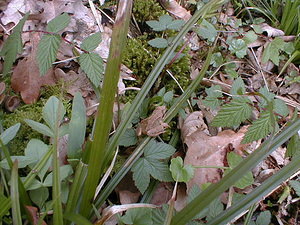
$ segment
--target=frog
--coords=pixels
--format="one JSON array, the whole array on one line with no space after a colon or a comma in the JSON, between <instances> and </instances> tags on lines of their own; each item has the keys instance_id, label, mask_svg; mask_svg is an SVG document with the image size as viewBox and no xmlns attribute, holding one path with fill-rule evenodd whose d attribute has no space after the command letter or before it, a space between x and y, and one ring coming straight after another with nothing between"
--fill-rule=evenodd
<instances>
[{"instance_id":1,"label":"frog","mask_svg":"<svg viewBox=\"0 0 300 225\"><path fill-rule=\"evenodd\" d=\"M166 106L158 106L148 118L142 120L139 125L137 129L137 135L140 136L143 134L152 137L156 137L166 131L164 130L170 126L166 123L164 121L165 114L167 110Z\"/></svg>"}]
</instances>

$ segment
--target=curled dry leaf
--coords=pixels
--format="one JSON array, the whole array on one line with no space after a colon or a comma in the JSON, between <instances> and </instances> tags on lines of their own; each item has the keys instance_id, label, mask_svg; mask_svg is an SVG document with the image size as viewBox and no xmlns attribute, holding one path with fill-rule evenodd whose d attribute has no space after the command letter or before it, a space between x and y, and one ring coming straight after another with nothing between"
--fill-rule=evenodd
<instances>
[{"instance_id":1,"label":"curled dry leaf","mask_svg":"<svg viewBox=\"0 0 300 225\"><path fill-rule=\"evenodd\" d=\"M19 97L17 96L10 96L6 98L5 101L5 109L10 112L11 112L15 111L18 106L20 105L21 101Z\"/></svg>"},{"instance_id":2,"label":"curled dry leaf","mask_svg":"<svg viewBox=\"0 0 300 225\"><path fill-rule=\"evenodd\" d=\"M198 111L191 113L185 120L183 125L181 129L182 136L185 137L191 136L193 133L199 130L204 131L202 130L207 130L207 128L208 128L203 119L203 115L201 111Z\"/></svg>"},{"instance_id":3,"label":"curled dry leaf","mask_svg":"<svg viewBox=\"0 0 300 225\"><path fill-rule=\"evenodd\" d=\"M268 37L271 37L284 36L284 32L282 30L278 29L272 27L266 23L262 23L261 25L260 23L260 26L263 32L266 32Z\"/></svg>"},{"instance_id":4,"label":"curled dry leaf","mask_svg":"<svg viewBox=\"0 0 300 225\"><path fill-rule=\"evenodd\" d=\"M33 32L31 40L32 50L28 57L21 60L14 69L11 81L12 88L17 92L21 93L22 100L27 104L31 104L37 101L39 96L41 87L47 85L54 85L55 83L53 70L51 68L44 76L40 76L39 69L36 60L36 54L38 43L40 39L39 34Z\"/></svg>"},{"instance_id":5,"label":"curled dry leaf","mask_svg":"<svg viewBox=\"0 0 300 225\"><path fill-rule=\"evenodd\" d=\"M184 141L188 147L186 155L184 162L185 165L202 166L209 166L224 167L224 162L226 162L226 156L228 148L233 149L236 153L241 154L242 150L248 145L241 145L240 143L246 131L247 127L243 127L236 133L231 130L226 130L221 132L216 136L208 136L203 130L199 129L188 136L183 136ZM222 174L221 170L217 168L197 168L195 171L194 177L188 182L187 187L188 191L195 184L199 186L205 183L211 182L212 183L218 182L221 178ZM183 127L188 126L185 123ZM188 118L185 120L188 122Z\"/></svg>"},{"instance_id":6,"label":"curled dry leaf","mask_svg":"<svg viewBox=\"0 0 300 225\"><path fill-rule=\"evenodd\" d=\"M186 21L190 19L191 17L191 15L189 11L188 11L184 8L178 3L174 0L159 0L159 1L164 8L170 13L177 17Z\"/></svg>"}]
</instances>

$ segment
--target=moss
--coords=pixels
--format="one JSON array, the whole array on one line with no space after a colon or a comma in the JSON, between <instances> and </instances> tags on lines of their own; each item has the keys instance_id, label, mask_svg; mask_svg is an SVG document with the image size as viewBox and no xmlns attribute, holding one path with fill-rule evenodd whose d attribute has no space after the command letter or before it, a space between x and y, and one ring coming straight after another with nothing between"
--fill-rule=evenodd
<instances>
[{"instance_id":1,"label":"moss","mask_svg":"<svg viewBox=\"0 0 300 225\"><path fill-rule=\"evenodd\" d=\"M133 10L133 14L137 22L141 24L145 23L145 21L153 20L157 20L161 15L165 14L165 11L156 0L136 0L134 1Z\"/></svg>"},{"instance_id":2,"label":"moss","mask_svg":"<svg viewBox=\"0 0 300 225\"><path fill-rule=\"evenodd\" d=\"M27 125L24 121L24 119L30 119L39 122L43 123L42 114L42 110L48 99L51 95L59 96L61 92L61 86L62 85L58 84L54 86L49 86L43 89L42 89L40 98L37 103L29 105L24 105L20 106L17 110L12 113L3 113L3 119L2 124L4 129L6 129L13 125L17 123L21 123L21 127L16 136L9 144L8 146L12 155L23 155L28 142L33 138L35 138L43 140L43 135L35 131ZM71 109L71 103L67 98L62 100L67 112L66 115L70 115Z\"/></svg>"}]
</instances>

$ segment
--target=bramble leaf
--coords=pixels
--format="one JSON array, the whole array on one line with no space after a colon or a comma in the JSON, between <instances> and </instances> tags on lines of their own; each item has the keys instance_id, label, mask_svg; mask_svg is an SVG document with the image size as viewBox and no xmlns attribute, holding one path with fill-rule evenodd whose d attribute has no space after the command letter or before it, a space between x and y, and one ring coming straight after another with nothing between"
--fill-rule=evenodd
<instances>
[{"instance_id":1,"label":"bramble leaf","mask_svg":"<svg viewBox=\"0 0 300 225\"><path fill-rule=\"evenodd\" d=\"M148 40L148 44L152 46L152 47L161 48L166 48L168 45L168 41L166 39L162 38L156 38L154 39L153 39L149 41Z\"/></svg>"},{"instance_id":2,"label":"bramble leaf","mask_svg":"<svg viewBox=\"0 0 300 225\"><path fill-rule=\"evenodd\" d=\"M264 111L266 112L262 112L259 118L253 122L253 123L248 129L242 141L242 144L250 143L250 142L258 140L262 138L265 138L272 130L273 126L272 121L275 121L274 114L268 111Z\"/></svg>"},{"instance_id":3,"label":"bramble leaf","mask_svg":"<svg viewBox=\"0 0 300 225\"><path fill-rule=\"evenodd\" d=\"M227 160L230 167L230 168L226 170L225 174L229 173L232 169L239 165L243 160L243 158L239 155L233 152L231 152L227 154ZM240 179L234 184L235 187L240 188L242 189L247 187L254 183L254 179L252 174L251 171L249 171Z\"/></svg>"},{"instance_id":4,"label":"bramble leaf","mask_svg":"<svg viewBox=\"0 0 300 225\"><path fill-rule=\"evenodd\" d=\"M230 92L230 94L235 95L241 95L245 94L246 89L245 86L245 85L242 78L241 77L237 77L239 78L235 79L232 85Z\"/></svg>"},{"instance_id":5,"label":"bramble leaf","mask_svg":"<svg viewBox=\"0 0 300 225\"><path fill-rule=\"evenodd\" d=\"M124 146L126 147L134 145L137 143L137 139L136 132L133 128L130 128L126 130L123 136L121 136L119 143L120 146Z\"/></svg>"},{"instance_id":6,"label":"bramble leaf","mask_svg":"<svg viewBox=\"0 0 300 225\"><path fill-rule=\"evenodd\" d=\"M99 87L100 83L101 79L102 81L104 71L103 62L102 58L98 55L94 53L83 53L85 54L81 54L79 58L79 63L82 69L86 74L87 76L96 87Z\"/></svg>"},{"instance_id":7,"label":"bramble leaf","mask_svg":"<svg viewBox=\"0 0 300 225\"><path fill-rule=\"evenodd\" d=\"M256 223L256 225L267 225L267 224L269 225L271 223L271 219L272 215L270 211L265 211L261 212L257 218Z\"/></svg>"},{"instance_id":8,"label":"bramble leaf","mask_svg":"<svg viewBox=\"0 0 300 225\"><path fill-rule=\"evenodd\" d=\"M240 39L233 39L228 43L229 45L229 51L230 49L231 53L233 53L239 58L243 58L247 53L247 46L244 40Z\"/></svg>"},{"instance_id":9,"label":"bramble leaf","mask_svg":"<svg viewBox=\"0 0 300 225\"><path fill-rule=\"evenodd\" d=\"M45 75L48 70L52 67L52 63L56 60L57 53L61 40L61 39L59 35L51 35L45 34L41 39L38 46L37 55L37 60L39 68L40 74L41 76Z\"/></svg>"},{"instance_id":10,"label":"bramble leaf","mask_svg":"<svg viewBox=\"0 0 300 225\"><path fill-rule=\"evenodd\" d=\"M21 38L21 34L24 24L27 19L29 15L29 13L27 13L19 22L13 30L13 32L8 38L5 42L3 47L0 53L0 55L4 57L3 70L3 76L5 76L10 72L11 68L17 57L17 54L21 53L23 49L23 46Z\"/></svg>"},{"instance_id":11,"label":"bramble leaf","mask_svg":"<svg viewBox=\"0 0 300 225\"><path fill-rule=\"evenodd\" d=\"M138 189L143 193L144 193L148 186L150 182L150 175L156 179L163 181L173 181L167 163L161 160L169 157L175 152L175 148L170 145L163 143L159 143L152 139L145 147L144 152L144 157L142 157L133 165L132 170L133 174L133 178Z\"/></svg>"},{"instance_id":12,"label":"bramble leaf","mask_svg":"<svg viewBox=\"0 0 300 225\"><path fill-rule=\"evenodd\" d=\"M83 40L81 45L80 47L85 50L89 52L90 52L96 49L101 42L101 34L102 33L98 32L96 33L95 33L91 35Z\"/></svg>"},{"instance_id":13,"label":"bramble leaf","mask_svg":"<svg viewBox=\"0 0 300 225\"><path fill-rule=\"evenodd\" d=\"M67 13L63 13L63 14L56 17L50 21L46 27L46 31L56 33L66 28L70 22L70 17Z\"/></svg>"},{"instance_id":14,"label":"bramble leaf","mask_svg":"<svg viewBox=\"0 0 300 225\"><path fill-rule=\"evenodd\" d=\"M220 127L224 127L239 126L241 122L246 121L244 120L249 119L252 113L252 109L250 105L251 101L247 98L240 97L232 100L229 104L225 104L220 110L216 116L213 120L211 124L213 126Z\"/></svg>"},{"instance_id":15,"label":"bramble leaf","mask_svg":"<svg viewBox=\"0 0 300 225\"><path fill-rule=\"evenodd\" d=\"M126 224L141 225L153 225L152 216L152 209L150 208L131 208L133 209L128 209L125 215L121 217L121 221Z\"/></svg>"},{"instance_id":16,"label":"bramble leaf","mask_svg":"<svg viewBox=\"0 0 300 225\"><path fill-rule=\"evenodd\" d=\"M209 88L206 88L205 91L207 93L207 97L202 101L205 106L209 107L213 110L217 109L221 104L221 100L217 99L221 97L222 97L221 88L221 86L217 85L215 85Z\"/></svg>"}]
</instances>

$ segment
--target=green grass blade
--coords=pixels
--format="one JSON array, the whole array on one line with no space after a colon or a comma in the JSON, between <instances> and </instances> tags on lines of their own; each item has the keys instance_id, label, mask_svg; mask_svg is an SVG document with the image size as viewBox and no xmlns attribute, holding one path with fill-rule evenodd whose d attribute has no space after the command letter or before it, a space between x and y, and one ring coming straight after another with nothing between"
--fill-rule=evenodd
<instances>
[{"instance_id":1,"label":"green grass blade","mask_svg":"<svg viewBox=\"0 0 300 225\"><path fill-rule=\"evenodd\" d=\"M11 176L11 194L12 212L13 224L16 225L22 225L22 221L21 214L19 198L18 177L18 163L16 160L13 164L13 166Z\"/></svg>"},{"instance_id":2,"label":"green grass blade","mask_svg":"<svg viewBox=\"0 0 300 225\"><path fill-rule=\"evenodd\" d=\"M231 186L238 180L240 179L240 174L245 174L253 168L265 158L272 152L285 142L292 136L297 133L300 128L300 118L293 123L289 126L284 129L284 130L271 140L273 142L267 141L264 143L250 155L246 159L223 178L220 182L213 184L209 188L205 190L191 202L182 210L174 216L171 225L183 225L187 222L191 220L194 216L201 212L215 199L225 191Z\"/></svg>"},{"instance_id":3,"label":"green grass blade","mask_svg":"<svg viewBox=\"0 0 300 225\"><path fill-rule=\"evenodd\" d=\"M91 209L91 205L100 176L103 174L104 166L102 165L106 164L105 157L107 151L106 147L110 130L112 125L113 109L113 105L115 100L115 96L119 79L122 51L125 46L130 19L132 6L132 0L119 1L118 10L113 30L110 48L110 52L106 67L100 102L98 109L98 115L96 120L95 133L90 152L88 172L84 188L82 202L80 211L83 216L89 215Z\"/></svg>"},{"instance_id":4,"label":"green grass blade","mask_svg":"<svg viewBox=\"0 0 300 225\"><path fill-rule=\"evenodd\" d=\"M86 225L92 225L92 223L84 217L79 214L71 213L68 213L64 214L64 217L65 219L75 223L75 224Z\"/></svg>"},{"instance_id":5,"label":"green grass blade","mask_svg":"<svg viewBox=\"0 0 300 225\"><path fill-rule=\"evenodd\" d=\"M1 200L0 203L0 220L1 222L1 218L6 215L9 210L11 207L11 198L7 197L6 197L2 194L1 193L0 200Z\"/></svg>"},{"instance_id":6,"label":"green grass blade","mask_svg":"<svg viewBox=\"0 0 300 225\"><path fill-rule=\"evenodd\" d=\"M295 157L288 165L284 167L278 172L274 175L269 178L265 181L258 187L238 202L220 214L216 216L213 220L208 223L210 225L221 225L225 224L247 209L253 204L261 200L263 196L269 193L279 185L299 170L300 160L300 156Z\"/></svg>"}]
</instances>

